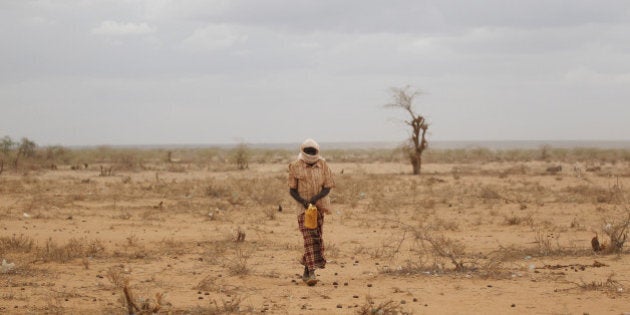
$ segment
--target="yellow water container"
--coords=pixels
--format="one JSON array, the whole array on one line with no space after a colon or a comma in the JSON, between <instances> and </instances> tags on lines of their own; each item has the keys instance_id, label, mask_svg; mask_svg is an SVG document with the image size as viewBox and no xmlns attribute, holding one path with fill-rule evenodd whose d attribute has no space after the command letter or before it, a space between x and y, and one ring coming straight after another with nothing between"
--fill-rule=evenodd
<instances>
[{"instance_id":1,"label":"yellow water container","mask_svg":"<svg viewBox=\"0 0 630 315\"><path fill-rule=\"evenodd\" d=\"M305 211L305 215L304 224L305 228L310 229L316 229L318 226L317 220L318 214L318 210L316 206L310 203L308 207Z\"/></svg>"}]
</instances>

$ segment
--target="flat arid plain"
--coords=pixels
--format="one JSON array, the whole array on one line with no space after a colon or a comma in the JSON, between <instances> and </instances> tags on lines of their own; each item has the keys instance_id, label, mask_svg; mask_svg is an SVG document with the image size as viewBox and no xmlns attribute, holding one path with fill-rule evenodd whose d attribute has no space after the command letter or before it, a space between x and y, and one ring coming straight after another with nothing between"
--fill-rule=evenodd
<instances>
[{"instance_id":1,"label":"flat arid plain","mask_svg":"<svg viewBox=\"0 0 630 315\"><path fill-rule=\"evenodd\" d=\"M44 153L32 161L22 161L17 170L8 162L0 176L0 313L21 314L179 314L221 314L244 313L295 314L615 314L630 313L630 261L628 254L630 151L618 149L541 149L496 151L481 149L427 151L421 176L410 175L411 168L402 155L392 150L321 150L335 174L336 188L332 191L333 213L325 217L324 236L328 266L317 272L320 282L311 288L300 281L302 241L287 184L287 164L295 157L293 151L241 149L153 149L149 150L103 148L68 150L47 158ZM238 156L249 164L239 169L233 158ZM600 247L595 250L591 241L597 234Z\"/></svg>"}]
</instances>

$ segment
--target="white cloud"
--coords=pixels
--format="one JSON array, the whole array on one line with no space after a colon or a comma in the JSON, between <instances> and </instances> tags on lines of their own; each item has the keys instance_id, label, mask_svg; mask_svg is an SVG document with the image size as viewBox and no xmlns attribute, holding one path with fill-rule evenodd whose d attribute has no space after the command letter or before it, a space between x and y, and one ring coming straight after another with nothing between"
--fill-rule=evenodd
<instances>
[{"instance_id":1,"label":"white cloud","mask_svg":"<svg viewBox=\"0 0 630 315\"><path fill-rule=\"evenodd\" d=\"M154 27L150 26L146 23L118 22L109 20L107 21L103 21L99 26L92 29L92 34L103 35L119 36L134 35L142 35L151 33L155 31Z\"/></svg>"},{"instance_id":2,"label":"white cloud","mask_svg":"<svg viewBox=\"0 0 630 315\"><path fill-rule=\"evenodd\" d=\"M193 34L186 38L182 43L185 48L196 51L201 50L216 50L228 48L247 40L247 36L240 33L228 26L223 24L217 25L213 24L202 28L196 29Z\"/></svg>"}]
</instances>

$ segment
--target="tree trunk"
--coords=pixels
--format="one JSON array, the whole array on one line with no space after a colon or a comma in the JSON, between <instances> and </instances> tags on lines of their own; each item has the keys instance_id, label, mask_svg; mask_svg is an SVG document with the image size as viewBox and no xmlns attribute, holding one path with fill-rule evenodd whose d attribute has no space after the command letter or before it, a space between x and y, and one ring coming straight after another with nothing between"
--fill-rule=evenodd
<instances>
[{"instance_id":1,"label":"tree trunk","mask_svg":"<svg viewBox=\"0 0 630 315\"><path fill-rule=\"evenodd\" d=\"M411 157L411 162L413 169L413 174L415 175L419 175L421 172L421 157L418 153L417 155Z\"/></svg>"}]
</instances>

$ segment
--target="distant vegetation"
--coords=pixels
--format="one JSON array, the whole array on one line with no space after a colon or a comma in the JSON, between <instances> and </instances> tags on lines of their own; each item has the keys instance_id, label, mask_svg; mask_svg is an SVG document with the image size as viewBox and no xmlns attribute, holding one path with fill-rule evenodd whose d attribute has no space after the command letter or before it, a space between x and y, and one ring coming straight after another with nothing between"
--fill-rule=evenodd
<instances>
[{"instance_id":1,"label":"distant vegetation","mask_svg":"<svg viewBox=\"0 0 630 315\"><path fill-rule=\"evenodd\" d=\"M233 148L182 148L175 149L159 148L121 148L102 146L75 149L61 146L40 146L26 137L17 142L8 136L4 136L0 143L0 174L11 170L21 172L63 167L75 169L105 166L111 167L115 170L149 170L160 167L168 171L183 171L189 168L216 170L235 170L248 168L250 164L275 163L285 164L295 158L294 150L278 149L256 148L241 144ZM514 149L496 150L484 148L450 149L427 149L423 156L423 163L464 163L517 162L538 161L552 163L589 163L594 161L606 163L630 162L630 149L572 148L572 149L544 146L537 149ZM408 151L404 149L339 149L327 150L323 148L322 152L327 161L334 163L380 163L387 162L404 163L409 161Z\"/></svg>"}]
</instances>

